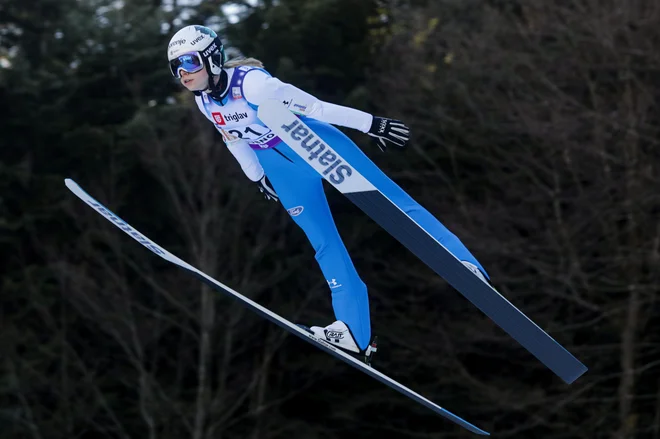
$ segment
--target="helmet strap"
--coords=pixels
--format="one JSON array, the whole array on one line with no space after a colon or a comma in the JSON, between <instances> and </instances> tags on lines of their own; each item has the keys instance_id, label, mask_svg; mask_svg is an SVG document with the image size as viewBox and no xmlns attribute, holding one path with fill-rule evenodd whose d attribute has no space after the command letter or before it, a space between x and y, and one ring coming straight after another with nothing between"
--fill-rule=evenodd
<instances>
[{"instance_id":1,"label":"helmet strap","mask_svg":"<svg viewBox=\"0 0 660 439\"><path fill-rule=\"evenodd\" d=\"M209 95L215 100L221 103L224 98L227 94L228 82L228 76L227 72L223 69L220 74L217 84L215 83L215 79L213 75L209 72Z\"/></svg>"}]
</instances>

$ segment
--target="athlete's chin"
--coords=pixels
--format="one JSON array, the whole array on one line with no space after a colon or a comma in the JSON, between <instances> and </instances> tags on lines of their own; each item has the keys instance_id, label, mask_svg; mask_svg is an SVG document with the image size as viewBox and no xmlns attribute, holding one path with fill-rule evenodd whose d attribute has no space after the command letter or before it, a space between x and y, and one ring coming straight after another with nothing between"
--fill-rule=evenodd
<instances>
[{"instance_id":1,"label":"athlete's chin","mask_svg":"<svg viewBox=\"0 0 660 439\"><path fill-rule=\"evenodd\" d=\"M187 89L190 91L202 91L206 89L206 85L201 82L202 81L198 81L192 80L194 81L187 82L183 82L182 85Z\"/></svg>"}]
</instances>

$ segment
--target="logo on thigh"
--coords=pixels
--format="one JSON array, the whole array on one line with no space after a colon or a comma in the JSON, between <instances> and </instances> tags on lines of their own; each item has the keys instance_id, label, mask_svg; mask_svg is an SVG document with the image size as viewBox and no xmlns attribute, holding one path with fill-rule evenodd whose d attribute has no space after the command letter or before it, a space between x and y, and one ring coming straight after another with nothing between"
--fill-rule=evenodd
<instances>
[{"instance_id":1,"label":"logo on thigh","mask_svg":"<svg viewBox=\"0 0 660 439\"><path fill-rule=\"evenodd\" d=\"M303 212L304 208L303 206L297 206L287 210L287 211L290 215L295 217L296 216L300 215Z\"/></svg>"}]
</instances>

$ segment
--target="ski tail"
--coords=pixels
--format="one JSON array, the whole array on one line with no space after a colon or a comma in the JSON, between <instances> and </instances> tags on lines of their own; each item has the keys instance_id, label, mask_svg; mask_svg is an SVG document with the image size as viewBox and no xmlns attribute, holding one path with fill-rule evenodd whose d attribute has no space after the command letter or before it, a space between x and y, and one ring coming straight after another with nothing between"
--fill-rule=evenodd
<instances>
[{"instance_id":1,"label":"ski tail","mask_svg":"<svg viewBox=\"0 0 660 439\"><path fill-rule=\"evenodd\" d=\"M490 285L484 282L475 275L448 251L378 191L345 194L349 199L450 284L508 334L567 384L571 384L588 370L586 366Z\"/></svg>"}]
</instances>

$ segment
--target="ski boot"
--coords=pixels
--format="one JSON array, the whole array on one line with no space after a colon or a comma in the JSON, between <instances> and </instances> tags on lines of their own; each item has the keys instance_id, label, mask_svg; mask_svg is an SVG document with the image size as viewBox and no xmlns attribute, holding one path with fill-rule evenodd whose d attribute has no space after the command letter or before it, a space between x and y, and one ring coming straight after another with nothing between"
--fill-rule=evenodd
<instances>
[{"instance_id":1,"label":"ski boot","mask_svg":"<svg viewBox=\"0 0 660 439\"><path fill-rule=\"evenodd\" d=\"M298 326L319 338L345 351L355 358L365 363L371 367L372 361L377 349L377 336L374 336L370 344L363 350L358 347L350 330L344 322L338 320L331 324L325 327L314 326L310 327L298 324Z\"/></svg>"}]
</instances>

